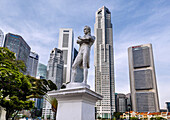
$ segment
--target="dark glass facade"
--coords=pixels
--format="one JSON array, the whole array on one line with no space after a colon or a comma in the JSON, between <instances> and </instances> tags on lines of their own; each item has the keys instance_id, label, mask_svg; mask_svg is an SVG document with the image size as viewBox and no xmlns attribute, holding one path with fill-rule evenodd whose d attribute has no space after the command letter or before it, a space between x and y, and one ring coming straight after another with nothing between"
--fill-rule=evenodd
<instances>
[{"instance_id":1,"label":"dark glass facade","mask_svg":"<svg viewBox=\"0 0 170 120\"><path fill-rule=\"evenodd\" d=\"M10 33L6 34L4 45L4 47L7 47L10 51L14 52L17 60L21 60L25 62L24 63L26 64L27 67L27 63L30 53L30 49L31 49L30 47L21 36Z\"/></svg>"},{"instance_id":2,"label":"dark glass facade","mask_svg":"<svg viewBox=\"0 0 170 120\"><path fill-rule=\"evenodd\" d=\"M149 47L145 47L147 46L143 47L132 48L133 54L133 62L134 68L149 67L150 65L150 58Z\"/></svg>"},{"instance_id":3,"label":"dark glass facade","mask_svg":"<svg viewBox=\"0 0 170 120\"><path fill-rule=\"evenodd\" d=\"M136 93L136 97L137 109L138 112L144 112L148 111L151 112L155 112L156 107L155 103L155 99L154 94L156 93L150 92L146 92L144 93Z\"/></svg>"},{"instance_id":4,"label":"dark glass facade","mask_svg":"<svg viewBox=\"0 0 170 120\"><path fill-rule=\"evenodd\" d=\"M63 46L61 47L68 47L69 35L70 34L63 34Z\"/></svg>"},{"instance_id":5,"label":"dark glass facade","mask_svg":"<svg viewBox=\"0 0 170 120\"><path fill-rule=\"evenodd\" d=\"M37 76L38 77L41 79L46 79L47 75L47 66L41 63L38 63Z\"/></svg>"},{"instance_id":6,"label":"dark glass facade","mask_svg":"<svg viewBox=\"0 0 170 120\"><path fill-rule=\"evenodd\" d=\"M140 70L134 71L134 75L135 85L135 89L137 90L141 90L152 89L153 88L153 84L152 71L149 69L145 70Z\"/></svg>"}]
</instances>

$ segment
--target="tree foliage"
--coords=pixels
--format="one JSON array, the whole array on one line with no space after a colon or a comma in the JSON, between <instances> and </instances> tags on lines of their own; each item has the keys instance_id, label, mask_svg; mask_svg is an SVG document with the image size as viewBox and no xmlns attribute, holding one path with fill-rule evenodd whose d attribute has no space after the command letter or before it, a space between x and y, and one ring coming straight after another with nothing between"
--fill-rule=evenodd
<instances>
[{"instance_id":1,"label":"tree foliage","mask_svg":"<svg viewBox=\"0 0 170 120\"><path fill-rule=\"evenodd\" d=\"M136 117L132 117L129 119L134 120L138 120L138 118Z\"/></svg>"},{"instance_id":2,"label":"tree foliage","mask_svg":"<svg viewBox=\"0 0 170 120\"><path fill-rule=\"evenodd\" d=\"M161 117L151 117L150 120L167 120L165 118Z\"/></svg>"},{"instance_id":3,"label":"tree foliage","mask_svg":"<svg viewBox=\"0 0 170 120\"><path fill-rule=\"evenodd\" d=\"M120 115L123 115L123 113L119 112L114 112L114 116L116 119L120 119Z\"/></svg>"},{"instance_id":4,"label":"tree foliage","mask_svg":"<svg viewBox=\"0 0 170 120\"><path fill-rule=\"evenodd\" d=\"M12 116L13 113L17 113L19 111L26 109L28 110L34 107L34 101L28 99L31 98L42 98L48 91L55 90L57 89L56 85L50 80L41 79L37 79L33 77L24 75L24 74L19 71L24 71L26 70L24 62L19 60L16 60L15 54L6 48L4 48L0 47L0 106L4 107L7 113L6 114L6 119L7 119Z\"/></svg>"}]
</instances>

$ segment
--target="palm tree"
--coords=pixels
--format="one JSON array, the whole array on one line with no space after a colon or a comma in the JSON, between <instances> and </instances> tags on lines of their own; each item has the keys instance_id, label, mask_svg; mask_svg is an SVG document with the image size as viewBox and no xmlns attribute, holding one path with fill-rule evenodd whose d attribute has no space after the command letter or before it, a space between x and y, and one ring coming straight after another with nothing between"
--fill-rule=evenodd
<instances>
[{"instance_id":1,"label":"palm tree","mask_svg":"<svg viewBox=\"0 0 170 120\"><path fill-rule=\"evenodd\" d=\"M50 103L52 107L52 111L54 112L54 120L56 120L57 109L58 105L58 100L57 102L56 98L48 96L49 95L45 95L44 98Z\"/></svg>"}]
</instances>

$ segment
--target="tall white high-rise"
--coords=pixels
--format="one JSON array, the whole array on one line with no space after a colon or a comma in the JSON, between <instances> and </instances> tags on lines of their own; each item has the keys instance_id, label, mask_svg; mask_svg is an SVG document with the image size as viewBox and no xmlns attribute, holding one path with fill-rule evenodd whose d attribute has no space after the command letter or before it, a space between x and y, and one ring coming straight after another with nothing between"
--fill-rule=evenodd
<instances>
[{"instance_id":1,"label":"tall white high-rise","mask_svg":"<svg viewBox=\"0 0 170 120\"><path fill-rule=\"evenodd\" d=\"M71 69L73 57L73 49L74 37L73 30L69 28L61 28L59 34L58 48L63 51L64 68L63 75L63 83L71 82L70 81L71 73Z\"/></svg>"},{"instance_id":2,"label":"tall white high-rise","mask_svg":"<svg viewBox=\"0 0 170 120\"><path fill-rule=\"evenodd\" d=\"M96 106L97 110L97 115L103 118L111 118L115 109L115 94L114 75L114 68L113 49L113 35L111 19L111 13L104 5L103 7L99 9L96 13L96 18L94 28L95 37L96 37L94 50L94 54L95 76L95 91L103 96L103 100L97 102Z\"/></svg>"},{"instance_id":3,"label":"tall white high-rise","mask_svg":"<svg viewBox=\"0 0 170 120\"><path fill-rule=\"evenodd\" d=\"M157 87L155 71L154 61L152 49L152 45L150 44L143 44L145 45L141 45L133 46L128 48L129 67L130 82L131 94L132 106L132 110L136 112L158 112L160 111L159 104L158 92Z\"/></svg>"},{"instance_id":4,"label":"tall white high-rise","mask_svg":"<svg viewBox=\"0 0 170 120\"><path fill-rule=\"evenodd\" d=\"M4 47L3 46L4 34L1 29L0 31L0 47Z\"/></svg>"}]
</instances>

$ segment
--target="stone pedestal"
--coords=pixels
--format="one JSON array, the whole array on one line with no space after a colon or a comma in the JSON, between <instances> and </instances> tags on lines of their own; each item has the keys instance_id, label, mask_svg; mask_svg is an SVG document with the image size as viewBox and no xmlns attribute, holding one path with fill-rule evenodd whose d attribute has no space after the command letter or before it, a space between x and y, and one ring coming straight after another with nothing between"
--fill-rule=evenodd
<instances>
[{"instance_id":1,"label":"stone pedestal","mask_svg":"<svg viewBox=\"0 0 170 120\"><path fill-rule=\"evenodd\" d=\"M97 101L102 99L102 96L91 90L90 90L88 85L81 83L80 82L78 86L78 83L70 83L70 85L68 85L66 89L62 89L58 91L54 91L49 93L48 95L52 96L50 97L55 97L58 101L58 106L57 115L56 119L59 120L95 120L95 105Z\"/></svg>"},{"instance_id":2,"label":"stone pedestal","mask_svg":"<svg viewBox=\"0 0 170 120\"><path fill-rule=\"evenodd\" d=\"M0 120L6 120L6 111L4 110L5 109L0 106Z\"/></svg>"}]
</instances>

